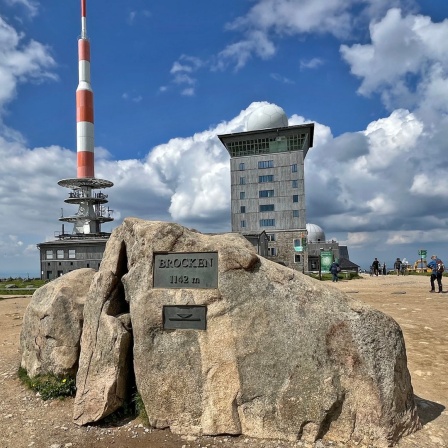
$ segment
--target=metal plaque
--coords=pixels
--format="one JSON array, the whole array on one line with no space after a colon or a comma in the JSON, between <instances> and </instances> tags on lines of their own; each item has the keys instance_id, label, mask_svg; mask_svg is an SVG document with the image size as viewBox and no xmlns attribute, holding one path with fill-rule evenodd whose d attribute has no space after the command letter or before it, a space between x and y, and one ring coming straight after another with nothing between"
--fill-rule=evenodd
<instances>
[{"instance_id":1,"label":"metal plaque","mask_svg":"<svg viewBox=\"0 0 448 448\"><path fill-rule=\"evenodd\" d=\"M183 329L206 330L206 314L207 306L193 306L187 305L171 306L167 305L163 307L163 329Z\"/></svg>"},{"instance_id":2,"label":"metal plaque","mask_svg":"<svg viewBox=\"0 0 448 448\"><path fill-rule=\"evenodd\" d=\"M165 288L214 289L218 287L218 252L195 252L193 253L155 253L154 258L153 283L154 288Z\"/></svg>"}]
</instances>

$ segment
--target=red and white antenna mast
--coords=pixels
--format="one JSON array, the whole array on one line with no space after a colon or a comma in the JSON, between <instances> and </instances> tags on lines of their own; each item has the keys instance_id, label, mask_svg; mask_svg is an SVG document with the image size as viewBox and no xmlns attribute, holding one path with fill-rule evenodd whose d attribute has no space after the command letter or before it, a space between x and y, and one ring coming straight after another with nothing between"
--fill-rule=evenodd
<instances>
[{"instance_id":1,"label":"red and white antenna mast","mask_svg":"<svg viewBox=\"0 0 448 448\"><path fill-rule=\"evenodd\" d=\"M90 67L90 43L87 37L87 30L86 19L87 15L86 0L81 0L81 36L78 41L78 68L79 80L76 92L77 146L77 179L63 179L57 183L62 186L73 189L65 203L80 205L78 211L74 216L60 217L61 221L74 223L73 234L89 236L102 235L101 228L102 223L112 221L111 210L104 207L108 196L102 193L94 193L94 190L112 187L113 183L107 180L94 178L94 122L93 91L91 86Z\"/></svg>"},{"instance_id":2,"label":"red and white antenna mast","mask_svg":"<svg viewBox=\"0 0 448 448\"><path fill-rule=\"evenodd\" d=\"M79 178L94 177L94 123L93 92L91 87L90 70L90 43L87 37L86 18L86 0L81 0L81 36L78 42L78 62L79 80L76 93L77 143L77 175Z\"/></svg>"}]
</instances>

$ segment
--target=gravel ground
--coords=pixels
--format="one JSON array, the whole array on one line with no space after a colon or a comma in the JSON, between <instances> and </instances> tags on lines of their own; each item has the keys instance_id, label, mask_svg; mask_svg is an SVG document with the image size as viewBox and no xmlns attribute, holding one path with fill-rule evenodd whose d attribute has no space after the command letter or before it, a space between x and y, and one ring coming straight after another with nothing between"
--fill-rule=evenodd
<instances>
[{"instance_id":1,"label":"gravel ground","mask_svg":"<svg viewBox=\"0 0 448 448\"><path fill-rule=\"evenodd\" d=\"M262 441L243 437L179 437L166 431L146 429L138 419L121 421L115 425L105 424L80 428L72 423L73 399L45 401L23 386L17 378L17 371L20 361L19 338L23 315L30 298L5 296L0 302L0 432L0 448L20 448L24 447L45 448L127 448L215 448L290 448L301 447L306 448L349 447L345 445L318 442L312 445L301 442L285 442L273 440ZM448 294L428 294L429 279L415 276L383 276L375 277L365 276L361 279L328 284L392 316L401 326L406 342L408 362L420 417L424 425L422 430L403 439L397 446L401 448L448 448L448 382L446 378L448 363Z\"/></svg>"}]
</instances>

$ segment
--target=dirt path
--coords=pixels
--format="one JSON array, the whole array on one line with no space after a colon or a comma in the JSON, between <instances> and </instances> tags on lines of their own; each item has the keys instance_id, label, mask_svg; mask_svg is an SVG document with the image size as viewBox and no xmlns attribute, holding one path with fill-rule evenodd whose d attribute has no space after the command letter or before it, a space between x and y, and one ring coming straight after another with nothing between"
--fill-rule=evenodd
<instances>
[{"instance_id":1,"label":"dirt path","mask_svg":"<svg viewBox=\"0 0 448 448\"><path fill-rule=\"evenodd\" d=\"M71 422L73 400L44 402L32 392L24 388L17 378L17 370L20 362L19 338L23 314L30 297L10 297L0 302L0 448L116 448L194 448L206 447L239 448L265 448L308 447L302 442L261 441L242 437L193 438L175 436L168 431L154 431L144 428L138 420L123 422L117 427L107 425L79 428ZM424 426L421 431L402 440L398 448L448 448L448 294L429 294L429 279L412 276L399 277L395 276L375 277L366 276L362 279L328 284L348 293L352 297L367 303L391 316L400 324L405 337L409 368L421 418ZM336 447L336 444L322 444L318 442L315 447Z\"/></svg>"}]
</instances>

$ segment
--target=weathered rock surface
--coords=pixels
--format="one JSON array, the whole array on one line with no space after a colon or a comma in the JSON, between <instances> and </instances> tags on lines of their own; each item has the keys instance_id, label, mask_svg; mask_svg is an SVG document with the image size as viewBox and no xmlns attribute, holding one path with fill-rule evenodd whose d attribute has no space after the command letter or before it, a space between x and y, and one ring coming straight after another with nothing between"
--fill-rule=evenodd
<instances>
[{"instance_id":1,"label":"weathered rock surface","mask_svg":"<svg viewBox=\"0 0 448 448\"><path fill-rule=\"evenodd\" d=\"M120 315L129 311L132 328L135 379L152 425L159 428L170 427L173 432L184 434L241 434L262 438L355 441L387 446L419 427L402 334L397 323L385 315L351 299L339 291L292 270L257 256L248 242L238 234L204 235L175 224L144 221L129 217L113 233L107 244L100 270L92 285L84 312L85 319L74 413L75 422L81 424L92 422L112 411L124 394L116 385L126 383L122 362L129 354L124 343L118 343L123 326ZM156 252L218 252L218 289L185 289L153 288L153 259ZM162 309L164 305L203 305L207 307L207 330L163 330ZM110 319L106 337L101 336L100 331L105 319Z\"/></svg>"},{"instance_id":2,"label":"weathered rock surface","mask_svg":"<svg viewBox=\"0 0 448 448\"><path fill-rule=\"evenodd\" d=\"M95 277L90 289L84 310L84 325L81 342L82 349L76 383L77 389L74 411L74 423L81 424L97 421L110 414L122 406L127 397L128 385L132 372L132 345L131 322L128 303L124 299L123 285L120 280L122 274L119 270L114 273L102 269ZM126 265L126 260L120 260L117 265ZM125 255L125 251L119 251L117 255Z\"/></svg>"},{"instance_id":3,"label":"weathered rock surface","mask_svg":"<svg viewBox=\"0 0 448 448\"><path fill-rule=\"evenodd\" d=\"M96 271L92 269L80 269L71 272L47 284L36 290L26 310L23 321L20 340L22 356L21 365L31 377L41 374L69 375L74 376L77 370L83 321L83 309L89 287Z\"/></svg>"}]
</instances>

